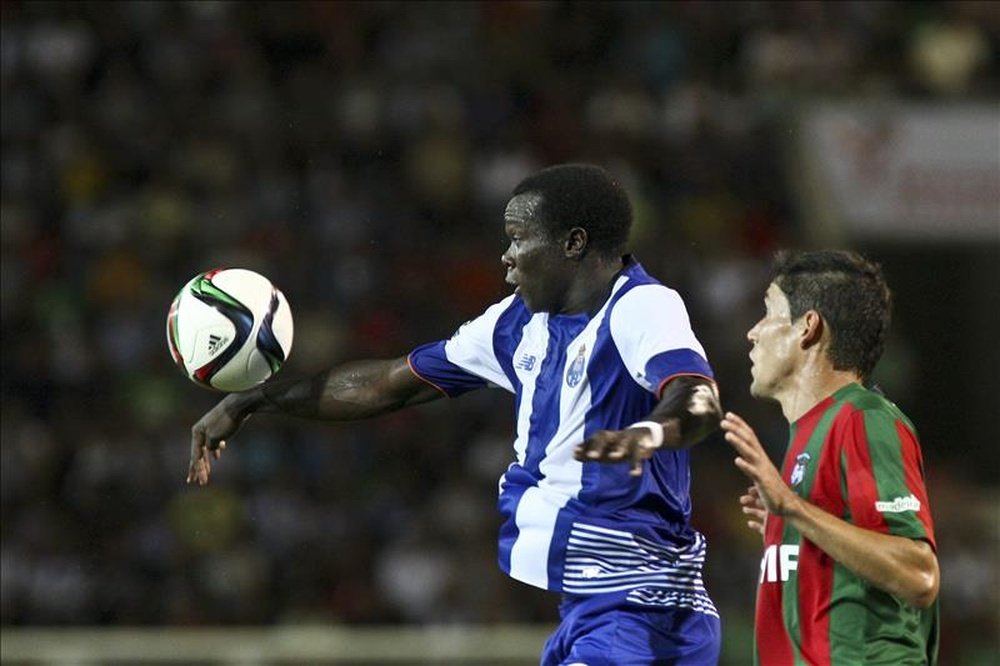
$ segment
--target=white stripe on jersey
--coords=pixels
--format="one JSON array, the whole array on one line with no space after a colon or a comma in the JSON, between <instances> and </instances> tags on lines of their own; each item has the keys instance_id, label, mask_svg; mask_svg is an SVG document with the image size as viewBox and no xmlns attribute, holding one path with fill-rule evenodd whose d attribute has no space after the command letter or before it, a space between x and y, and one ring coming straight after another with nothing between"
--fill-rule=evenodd
<instances>
[{"instance_id":1,"label":"white stripe on jersey","mask_svg":"<svg viewBox=\"0 0 1000 666\"><path fill-rule=\"evenodd\" d=\"M466 323L445 343L444 348L448 360L464 370L512 393L514 388L497 359L491 342L493 331L500 316L508 309L515 298L513 294L490 307L479 317Z\"/></svg>"},{"instance_id":2,"label":"white stripe on jersey","mask_svg":"<svg viewBox=\"0 0 1000 666\"><path fill-rule=\"evenodd\" d=\"M538 485L525 491L518 505L515 518L520 533L511 550L510 575L518 580L544 588L548 587L548 554L558 514L569 500L577 497L582 487L583 463L574 460L574 449L584 438L587 411L591 406L590 384L585 375L578 385L570 387L565 380L561 381L559 426L547 445L539 469L542 478ZM529 373L518 370L518 376L522 383L522 394L518 420L519 428L515 449L519 463L523 465L528 438L527 426L530 422L531 405L539 372ZM599 329L604 319L609 300L567 347L565 363L558 376L564 379L579 349L593 350ZM524 336L513 358L520 358L526 350L548 348L547 316L535 315L524 331ZM628 281L622 276L612 288L612 295ZM534 325L536 319L542 321L541 332ZM541 367L542 358L537 360L536 370ZM532 342L524 344L530 336ZM521 432L522 423L526 431Z\"/></svg>"},{"instance_id":3,"label":"white stripe on jersey","mask_svg":"<svg viewBox=\"0 0 1000 666\"><path fill-rule=\"evenodd\" d=\"M522 387L517 418L517 436L513 446L518 464L524 465L529 438L529 431L537 378L540 369L545 360L549 342L548 317L547 313L536 313L522 329L522 338L514 352L513 359L520 359L526 356L533 358L530 368L525 367L518 363L513 367Z\"/></svg>"},{"instance_id":4,"label":"white stripe on jersey","mask_svg":"<svg viewBox=\"0 0 1000 666\"><path fill-rule=\"evenodd\" d=\"M547 494L538 487L531 487L525 491L518 505L515 520L520 533L511 550L511 564L510 575L518 580L545 589L548 583L548 564L550 544L550 536L553 532L559 512L570 498L566 496Z\"/></svg>"}]
</instances>

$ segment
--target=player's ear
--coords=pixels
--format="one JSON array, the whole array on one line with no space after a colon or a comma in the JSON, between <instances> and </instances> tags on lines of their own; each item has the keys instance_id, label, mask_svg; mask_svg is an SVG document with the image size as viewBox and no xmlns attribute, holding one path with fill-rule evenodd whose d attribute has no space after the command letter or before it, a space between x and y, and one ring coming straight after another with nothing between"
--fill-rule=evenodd
<instances>
[{"instance_id":1,"label":"player's ear","mask_svg":"<svg viewBox=\"0 0 1000 666\"><path fill-rule=\"evenodd\" d=\"M567 233L564 245L564 251L566 256L575 258L583 255L588 244L589 238L586 230L579 227L574 227Z\"/></svg>"},{"instance_id":2,"label":"player's ear","mask_svg":"<svg viewBox=\"0 0 1000 666\"><path fill-rule=\"evenodd\" d=\"M803 349L807 349L820 342L826 325L821 315L816 310L808 310L801 318L803 328L801 333L800 342Z\"/></svg>"}]
</instances>

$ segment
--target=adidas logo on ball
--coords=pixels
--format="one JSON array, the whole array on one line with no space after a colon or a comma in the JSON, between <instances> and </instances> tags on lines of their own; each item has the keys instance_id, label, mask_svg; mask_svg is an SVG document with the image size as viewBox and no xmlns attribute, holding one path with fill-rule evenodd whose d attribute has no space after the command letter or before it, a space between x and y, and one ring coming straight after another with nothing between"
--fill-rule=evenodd
<instances>
[{"instance_id":1,"label":"adidas logo on ball","mask_svg":"<svg viewBox=\"0 0 1000 666\"><path fill-rule=\"evenodd\" d=\"M229 338L212 334L209 336L208 347L209 354L214 355L220 350L225 347L229 340Z\"/></svg>"}]
</instances>

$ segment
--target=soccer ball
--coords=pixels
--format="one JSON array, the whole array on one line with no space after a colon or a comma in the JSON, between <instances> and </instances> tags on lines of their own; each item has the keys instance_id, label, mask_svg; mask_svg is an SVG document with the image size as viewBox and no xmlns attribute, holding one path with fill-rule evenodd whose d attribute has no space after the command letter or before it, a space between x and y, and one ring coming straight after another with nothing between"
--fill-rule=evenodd
<instances>
[{"instance_id":1,"label":"soccer ball","mask_svg":"<svg viewBox=\"0 0 1000 666\"><path fill-rule=\"evenodd\" d=\"M246 390L265 381L279 370L290 354L293 337L293 321L289 306L283 294L265 277L253 271L233 268L213 270L197 275L181 289L169 308L166 331L169 350L175 363L194 382L213 389L229 392Z\"/></svg>"}]
</instances>

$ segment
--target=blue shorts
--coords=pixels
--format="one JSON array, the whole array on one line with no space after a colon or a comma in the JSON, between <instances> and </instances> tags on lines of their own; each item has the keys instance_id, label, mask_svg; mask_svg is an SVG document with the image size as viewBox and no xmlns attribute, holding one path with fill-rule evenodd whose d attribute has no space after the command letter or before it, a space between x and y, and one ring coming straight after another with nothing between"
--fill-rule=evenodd
<instances>
[{"instance_id":1,"label":"blue shorts","mask_svg":"<svg viewBox=\"0 0 1000 666\"><path fill-rule=\"evenodd\" d=\"M541 666L717 666L720 657L721 641L720 621L716 616L681 608L644 606L625 601L625 592L582 596L565 594L560 609L561 622L555 633L547 640L542 655Z\"/></svg>"}]
</instances>

